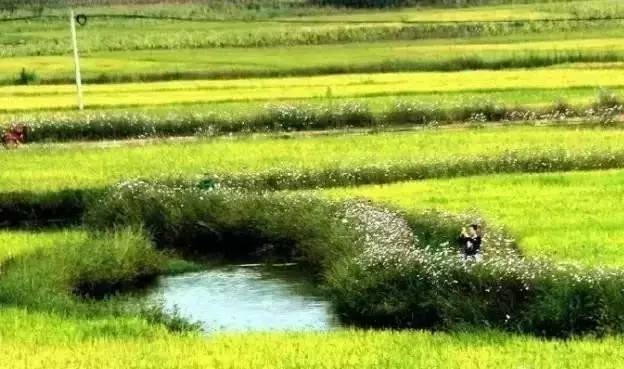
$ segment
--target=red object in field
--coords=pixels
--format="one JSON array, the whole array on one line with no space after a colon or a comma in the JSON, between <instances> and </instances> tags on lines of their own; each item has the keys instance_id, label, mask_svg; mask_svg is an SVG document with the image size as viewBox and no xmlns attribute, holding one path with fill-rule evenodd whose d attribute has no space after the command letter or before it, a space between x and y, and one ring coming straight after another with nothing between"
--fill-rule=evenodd
<instances>
[{"instance_id":1,"label":"red object in field","mask_svg":"<svg viewBox=\"0 0 624 369\"><path fill-rule=\"evenodd\" d=\"M26 125L20 124L12 124L1 136L2 140L2 144L7 148L15 148L24 143L26 139L28 129Z\"/></svg>"}]
</instances>

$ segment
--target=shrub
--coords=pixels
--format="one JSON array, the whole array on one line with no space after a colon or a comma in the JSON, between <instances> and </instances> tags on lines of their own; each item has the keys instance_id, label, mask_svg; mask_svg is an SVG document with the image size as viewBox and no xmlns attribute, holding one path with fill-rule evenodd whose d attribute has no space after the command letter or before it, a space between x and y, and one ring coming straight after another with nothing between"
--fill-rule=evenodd
<instances>
[{"instance_id":1,"label":"shrub","mask_svg":"<svg viewBox=\"0 0 624 369\"><path fill-rule=\"evenodd\" d=\"M596 103L596 107L605 109L612 108L624 105L624 104L618 95L611 91L607 89L601 88L598 93L597 101Z\"/></svg>"},{"instance_id":2,"label":"shrub","mask_svg":"<svg viewBox=\"0 0 624 369\"><path fill-rule=\"evenodd\" d=\"M386 249L376 253L364 252L354 259L343 259L334 269L329 280L329 289L338 312L345 321L360 325L379 327L451 329L461 326L482 326L547 336L568 337L585 333L602 334L621 332L624 328L624 297L622 281L624 273L618 270L586 269L572 265L555 264L549 261L524 259L516 252L499 248L497 252L487 254L484 262L464 262L454 253L445 248L411 248L400 258L388 258Z\"/></svg>"},{"instance_id":3,"label":"shrub","mask_svg":"<svg viewBox=\"0 0 624 369\"><path fill-rule=\"evenodd\" d=\"M29 71L24 68L23 67L16 81L16 84L21 85L28 85L37 84L40 82L40 78L38 74L34 71Z\"/></svg>"},{"instance_id":4,"label":"shrub","mask_svg":"<svg viewBox=\"0 0 624 369\"><path fill-rule=\"evenodd\" d=\"M294 260L308 264L319 271L326 267L335 259L349 252L354 238L352 232L336 219L337 205L308 196L269 194L249 194L242 192L215 188L207 190L193 187L173 187L162 184L139 181L129 181L117 185L91 207L86 217L87 224L96 229L106 229L129 224L145 227L158 247L178 250L189 255L214 255L234 259L279 259Z\"/></svg>"},{"instance_id":5,"label":"shrub","mask_svg":"<svg viewBox=\"0 0 624 369\"><path fill-rule=\"evenodd\" d=\"M80 244L61 244L51 248L40 249L28 254L22 255L11 260L3 266L3 277L0 281L0 303L16 305L65 314L82 314L109 313L115 311L118 306L112 301L98 305L91 304L88 298L99 297L115 293L121 287L133 285L163 272L165 257L155 251L140 230L126 229L110 233L96 233Z\"/></svg>"}]
</instances>

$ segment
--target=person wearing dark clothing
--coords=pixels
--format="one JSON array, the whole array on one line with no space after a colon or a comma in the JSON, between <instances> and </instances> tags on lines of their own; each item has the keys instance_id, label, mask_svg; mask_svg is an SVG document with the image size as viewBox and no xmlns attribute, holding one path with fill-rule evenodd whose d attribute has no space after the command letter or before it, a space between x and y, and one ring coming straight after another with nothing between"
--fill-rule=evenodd
<instances>
[{"instance_id":1,"label":"person wearing dark clothing","mask_svg":"<svg viewBox=\"0 0 624 369\"><path fill-rule=\"evenodd\" d=\"M480 228L477 224L473 224L468 227L468 231L466 228L463 228L458 240L460 245L464 260L470 259L478 262L481 258L481 254L480 254L482 239L479 233L479 228Z\"/></svg>"}]
</instances>

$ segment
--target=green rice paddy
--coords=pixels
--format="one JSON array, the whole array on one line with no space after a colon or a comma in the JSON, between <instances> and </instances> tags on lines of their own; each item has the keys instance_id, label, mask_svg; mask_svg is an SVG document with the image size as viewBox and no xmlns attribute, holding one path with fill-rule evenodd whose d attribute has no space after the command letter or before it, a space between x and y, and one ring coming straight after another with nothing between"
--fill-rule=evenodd
<instances>
[{"instance_id":1,"label":"green rice paddy","mask_svg":"<svg viewBox=\"0 0 624 369\"><path fill-rule=\"evenodd\" d=\"M400 99L447 108L489 102L505 105L543 107L558 101L590 109L599 91L613 91L616 99L624 90L623 6L616 0L545 1L514 4L504 1L478 1L470 6L451 8L425 6L377 10L318 7L299 1L258 2L258 7L216 4L103 5L76 9L90 16L87 26L78 28L87 112L146 113L161 116L212 112L237 116L279 103L318 104L366 103L377 115ZM65 190L88 191L135 178L195 179L207 176L249 178L275 173L316 178L331 172L360 176L370 167L385 168L395 174L408 167L429 168L423 179L390 183L386 175L368 176L364 186L334 187L336 182L313 182L323 188L294 190L336 199L366 198L411 214L430 208L455 212L474 211L510 230L525 255L586 266L624 267L624 200L624 166L618 165L624 132L615 118L608 124L591 126L580 120L565 128L524 125L481 128L426 128L402 132L341 131L221 137L56 143L30 143L13 151L0 150L0 196L55 195ZM287 332L200 334L196 332L172 332L163 324L138 316L110 313L81 317L66 311L24 308L14 301L0 298L0 368L429 368L623 368L622 334L551 340L484 329L446 332L345 329L324 333ZM66 9L43 9L43 18L7 21L11 17L32 16L32 10L0 11L0 112L3 125L38 115L53 121L75 110L76 102ZM60 246L88 242L88 229L75 225L69 228L0 228L0 290L13 281L8 276L16 261L45 249L52 255ZM584 170L550 172L558 161L584 160ZM515 160L536 161L528 170L514 170ZM46 286L45 280L20 281L26 286ZM536 166L548 158L551 163L537 171ZM461 165L484 169L462 172ZM620 114L617 100L609 108ZM54 280L58 272L45 277Z\"/></svg>"}]
</instances>

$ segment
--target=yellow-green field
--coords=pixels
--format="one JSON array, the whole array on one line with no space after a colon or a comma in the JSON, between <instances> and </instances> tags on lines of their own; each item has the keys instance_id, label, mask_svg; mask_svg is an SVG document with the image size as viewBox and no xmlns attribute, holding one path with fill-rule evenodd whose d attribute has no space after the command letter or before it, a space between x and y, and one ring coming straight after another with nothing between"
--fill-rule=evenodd
<instances>
[{"instance_id":1,"label":"yellow-green field","mask_svg":"<svg viewBox=\"0 0 624 369\"><path fill-rule=\"evenodd\" d=\"M0 369L167 368L411 368L616 369L624 367L620 281L614 281L595 294L579 281L597 267L624 268L624 131L621 126L624 110L624 7L619 0L509 2L504 0L454 1L452 7L411 2L406 8L352 9L297 0L129 4L108 0L97 6L76 6L76 11L89 15L88 25L78 28L87 113L74 115L76 96L66 8L44 0L40 9L23 4L12 10L0 0L0 110L2 127L13 122L46 122L30 128L50 131L14 150L0 151ZM567 285L555 278L540 283L566 286L549 306L534 304L526 316L556 317L576 329L578 321L561 319L567 308L599 319L615 318L604 332L587 324L594 337L560 332L567 340L537 338L544 332L490 324L445 325L445 331L359 329L351 326L324 333L292 332L210 333L182 330L172 319L141 310L121 286L138 278L176 271L173 265L155 267L151 263L194 263L171 250L161 254L155 229L97 229L85 211L97 207L88 196L99 196L113 184L138 178L171 181L186 186L212 186L212 180L260 191L280 190L258 198L333 200L364 198L414 216L426 209L479 213L490 223L504 226L516 240L523 260L546 259L545 263L578 263L578 280ZM200 132L177 129L190 116L207 120L211 113L231 116L240 129L215 133L242 133L231 137L167 138ZM436 129L437 117L421 121L410 116L417 104L447 111L465 111L462 123ZM317 107L329 114L314 117L332 132L284 133L279 130L317 129L301 111L296 114L286 104ZM260 216L260 222L235 231L256 233L255 226L290 230L290 217ZM115 134L142 123L149 130L153 121L170 123L162 133ZM100 300L84 300L88 285L110 287L117 295ZM406 309L388 297L412 288L408 279L402 291L383 290L380 307ZM276 109L255 131L245 113ZM390 107L408 122L390 122L406 131L385 132ZM577 287L586 294L557 312L557 303ZM176 204L158 216L194 220ZM362 106L367 115L345 114L340 105ZM356 124L344 117L373 116L376 124ZM183 225L163 225L175 240ZM318 230L320 236L342 234L330 227ZM298 233L318 235L293 220ZM207 229L203 218L186 229ZM73 129L72 134L63 135L51 128ZM136 138L128 141L94 141L114 138ZM517 118L494 111L498 107ZM294 201L284 208L299 209ZM420 299L404 306L420 306ZM151 200L156 207L160 192Z\"/></svg>"},{"instance_id":2,"label":"yellow-green field","mask_svg":"<svg viewBox=\"0 0 624 369\"><path fill-rule=\"evenodd\" d=\"M253 48L186 49L180 50L147 50L85 53L81 59L82 78L90 82L146 80L151 81L162 79L189 79L289 75L317 75L326 73L416 71L476 69L503 69L509 66L532 68L547 65L586 62L611 62L614 68L621 68L620 62L624 59L624 49L621 38L596 38L592 39L509 41L502 39L478 40L466 43L454 39L440 40L371 42L351 44ZM42 82L55 81L70 82L74 76L73 61L71 55L61 56L25 56L0 59L0 80L8 84L15 83L22 68L36 73Z\"/></svg>"},{"instance_id":3,"label":"yellow-green field","mask_svg":"<svg viewBox=\"0 0 624 369\"><path fill-rule=\"evenodd\" d=\"M0 336L3 341L0 351L3 360L0 367L7 368L199 368L338 368L407 368L419 367L436 368L489 368L516 367L542 369L620 368L624 363L620 347L623 343L619 337L602 340L575 340L564 342L549 342L531 338L494 333L460 334L431 334L427 332L379 332L349 331L325 334L308 334L300 333L225 335L205 338L168 335L153 329L143 332L145 337L94 337L93 330L105 331L110 322L66 321L10 309L0 314L4 328ZM127 330L134 328L138 331L146 329L137 322L116 322ZM49 338L39 338L31 332L44 332ZM30 333L20 333L20 329ZM88 337L80 340L81 335Z\"/></svg>"},{"instance_id":4,"label":"yellow-green field","mask_svg":"<svg viewBox=\"0 0 624 369\"><path fill-rule=\"evenodd\" d=\"M409 212L426 208L444 209L457 212L476 210L488 218L506 225L518 238L522 249L532 256L553 258L570 262L579 262L590 265L624 266L624 235L621 231L622 213L619 209L624 197L624 172L617 171L584 172L545 174L495 175L452 179L423 181L330 190L329 194L340 198L351 197L361 197L371 199L396 206Z\"/></svg>"},{"instance_id":5,"label":"yellow-green field","mask_svg":"<svg viewBox=\"0 0 624 369\"><path fill-rule=\"evenodd\" d=\"M448 166L459 160L478 161L515 152L519 157L560 152L570 155L584 155L596 150L603 150L607 155L618 151L624 132L620 129L575 129L548 127L525 127L519 126L494 129L472 129L428 130L421 132L402 132L365 135L343 135L337 134L326 136L302 135L284 139L269 136L161 141L139 141L37 145L18 150L2 153L5 159L4 170L0 174L0 192L30 191L35 192L57 191L66 189L99 188L126 179L140 177L153 179L172 176L217 175L221 176L278 171L291 172L310 171L318 173L329 170L349 171L375 164L388 166L418 164Z\"/></svg>"},{"instance_id":6,"label":"yellow-green field","mask_svg":"<svg viewBox=\"0 0 624 369\"><path fill-rule=\"evenodd\" d=\"M594 88L593 99L598 88L620 88L624 83L624 75L611 68L548 68L530 70L480 71L441 73L437 72L376 74L360 74L299 78L279 78L220 81L189 81L103 85L93 85L85 87L85 102L88 107L113 107L220 102L233 102L258 101L269 102L298 99L323 99L328 96L357 98L376 96L397 96L419 94L431 94L441 97L446 93L466 93L467 98L471 92L492 91L554 90L566 99L566 89L589 87ZM75 87L70 85L57 86L20 86L0 87L0 104L4 111L55 109L70 108L76 105ZM525 103L521 100L507 103Z\"/></svg>"}]
</instances>

